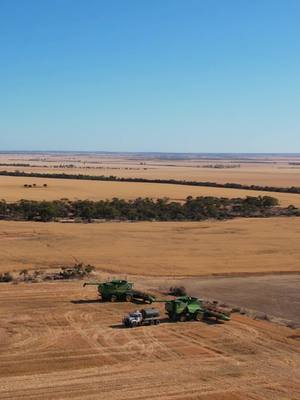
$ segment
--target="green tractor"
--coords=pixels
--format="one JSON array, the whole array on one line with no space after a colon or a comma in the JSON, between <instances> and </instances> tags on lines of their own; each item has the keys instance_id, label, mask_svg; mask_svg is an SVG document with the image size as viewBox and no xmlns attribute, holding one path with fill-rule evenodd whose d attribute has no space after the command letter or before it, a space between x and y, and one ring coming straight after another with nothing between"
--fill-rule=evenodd
<instances>
[{"instance_id":1,"label":"green tractor","mask_svg":"<svg viewBox=\"0 0 300 400\"><path fill-rule=\"evenodd\" d=\"M214 303L205 302L197 298L193 297L186 296L182 296L175 299L166 301L165 304L165 310L169 318L173 321L182 321L193 320L200 321L207 318L214 317L218 320L226 321L230 321L230 313L225 309L219 307Z\"/></svg>"},{"instance_id":2,"label":"green tractor","mask_svg":"<svg viewBox=\"0 0 300 400\"><path fill-rule=\"evenodd\" d=\"M140 301L146 303L152 303L156 299L148 293L146 293L139 291L133 289L133 283L129 282L126 280L117 280L115 279L107 282L92 282L84 283L83 287L84 286L89 285L94 285L98 286L98 291L100 298L104 301L109 301L113 302L118 301L124 301L128 302L135 301Z\"/></svg>"}]
</instances>

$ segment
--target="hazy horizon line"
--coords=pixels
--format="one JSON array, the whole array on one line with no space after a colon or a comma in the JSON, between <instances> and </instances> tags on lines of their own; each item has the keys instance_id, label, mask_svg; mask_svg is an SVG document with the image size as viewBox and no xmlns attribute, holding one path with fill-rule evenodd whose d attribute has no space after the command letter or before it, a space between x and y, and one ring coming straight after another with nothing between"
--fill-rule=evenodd
<instances>
[{"instance_id":1,"label":"hazy horizon line","mask_svg":"<svg viewBox=\"0 0 300 400\"><path fill-rule=\"evenodd\" d=\"M57 154L55 153L64 154L120 154L159 154L174 155L172 154L181 155L275 155L296 156L300 156L300 152L191 152L167 151L118 151L96 150L0 150L0 154L45 154L43 153L52 154Z\"/></svg>"}]
</instances>

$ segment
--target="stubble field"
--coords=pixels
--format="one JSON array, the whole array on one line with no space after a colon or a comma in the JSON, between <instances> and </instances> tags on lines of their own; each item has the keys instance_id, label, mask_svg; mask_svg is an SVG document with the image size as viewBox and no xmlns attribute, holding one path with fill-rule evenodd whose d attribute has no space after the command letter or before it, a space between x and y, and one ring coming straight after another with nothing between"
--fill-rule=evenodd
<instances>
[{"instance_id":1,"label":"stubble field","mask_svg":"<svg viewBox=\"0 0 300 400\"><path fill-rule=\"evenodd\" d=\"M246 399L265 400L295 400L299 399L300 381L299 369L300 349L299 334L290 329L261 321L255 321L243 316L233 316L232 321L222 324L211 324L192 322L178 324L162 322L160 326L152 326L133 329L120 328L120 320L125 312L135 309L135 305L92 302L90 290L86 293L78 282L73 283L1 285L0 290L1 307L0 312L0 400L23 400L100 399L148 399L223 400L242 400Z\"/></svg>"}]
</instances>

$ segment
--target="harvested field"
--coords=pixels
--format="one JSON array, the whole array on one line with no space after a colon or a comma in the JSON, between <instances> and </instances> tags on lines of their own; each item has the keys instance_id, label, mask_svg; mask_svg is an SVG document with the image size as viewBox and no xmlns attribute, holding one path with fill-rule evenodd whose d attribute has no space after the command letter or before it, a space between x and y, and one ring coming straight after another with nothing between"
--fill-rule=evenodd
<instances>
[{"instance_id":1,"label":"harvested field","mask_svg":"<svg viewBox=\"0 0 300 400\"><path fill-rule=\"evenodd\" d=\"M0 272L23 269L56 267L63 264L73 264L75 260L95 265L98 269L118 274L129 274L163 276L191 276L219 274L300 271L300 218L270 218L268 219L240 219L218 222L214 221L198 222L162 222L74 224L0 221Z\"/></svg>"},{"instance_id":2,"label":"harvested field","mask_svg":"<svg viewBox=\"0 0 300 400\"><path fill-rule=\"evenodd\" d=\"M158 326L123 330L119 324L124 313L136 308L134 304L120 303L114 304L89 301L90 291L86 292L79 282L61 283L9 285L4 283L0 287L0 400L15 400L21 398L25 400L98 399L104 397L108 399L148 399L223 400L266 400L281 399L298 400L300 388L300 351L299 332L262 321L255 321L243 316L234 315L232 321L224 324L211 324L192 322L174 324L166 322Z\"/></svg>"},{"instance_id":3,"label":"harvested field","mask_svg":"<svg viewBox=\"0 0 300 400\"><path fill-rule=\"evenodd\" d=\"M80 199L99 200L111 199L115 197L126 199L134 199L139 197L162 198L166 197L172 200L183 201L190 195L194 197L203 196L228 197L227 198L253 196L262 196L267 195L275 197L279 200L281 206L286 206L293 205L300 208L300 194L281 193L236 189L185 186L168 184L144 183L117 182L86 181L82 180L14 177L0 176L0 187L1 197L10 203L21 199L34 200L55 200L65 198L72 200ZM23 185L36 185L36 187L27 188ZM47 187L43 187L46 183Z\"/></svg>"}]
</instances>

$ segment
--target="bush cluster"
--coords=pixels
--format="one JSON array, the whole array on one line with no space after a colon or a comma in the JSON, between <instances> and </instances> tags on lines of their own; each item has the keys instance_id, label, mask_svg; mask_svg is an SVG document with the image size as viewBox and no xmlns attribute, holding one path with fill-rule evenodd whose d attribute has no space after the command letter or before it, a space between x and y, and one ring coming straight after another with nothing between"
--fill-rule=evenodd
<instances>
[{"instance_id":1,"label":"bush cluster","mask_svg":"<svg viewBox=\"0 0 300 400\"><path fill-rule=\"evenodd\" d=\"M167 294L172 295L178 297L182 296L186 296L187 294L186 288L183 286L172 286L171 288L170 286L169 293Z\"/></svg>"},{"instance_id":2,"label":"bush cluster","mask_svg":"<svg viewBox=\"0 0 300 400\"><path fill-rule=\"evenodd\" d=\"M190 196L183 203L171 201L165 198L155 200L148 198L139 198L127 201L123 199L118 199L94 201L84 200L71 201L67 199L52 201L41 201L23 200L13 203L8 203L3 200L0 203L0 219L4 219L36 221L52 221L66 219L76 219L86 221L91 221L95 219L116 220L147 221L176 221L187 220L194 221L208 219L225 219L237 217L262 217L276 215L299 215L299 210L292 206L285 208L279 208L277 199L269 196L264 196L240 198L219 198L210 196L194 198Z\"/></svg>"},{"instance_id":3,"label":"bush cluster","mask_svg":"<svg viewBox=\"0 0 300 400\"><path fill-rule=\"evenodd\" d=\"M24 269L20 271L17 277L8 272L0 274L0 283L15 282L13 283L23 282L27 282L31 283L38 282L53 280L61 280L82 279L91 275L95 271L95 267L89 264L77 263L72 266L68 267L61 267L60 271L56 272L47 272L40 270L30 270Z\"/></svg>"}]
</instances>

